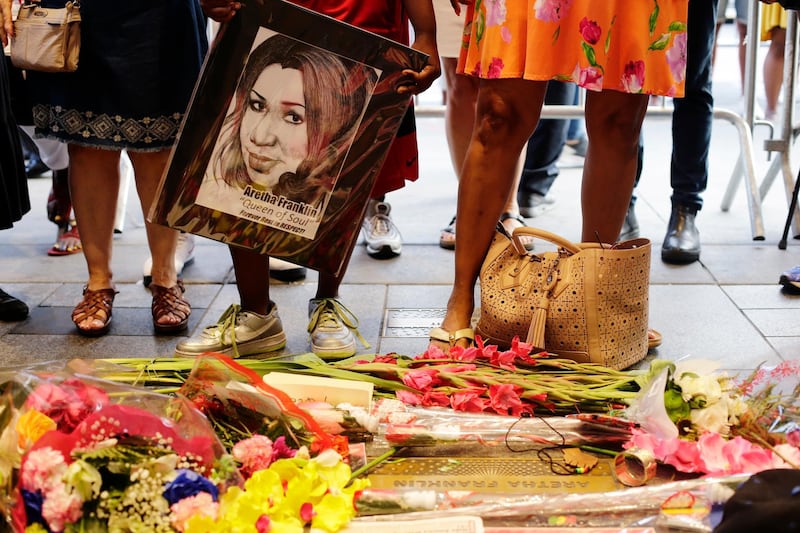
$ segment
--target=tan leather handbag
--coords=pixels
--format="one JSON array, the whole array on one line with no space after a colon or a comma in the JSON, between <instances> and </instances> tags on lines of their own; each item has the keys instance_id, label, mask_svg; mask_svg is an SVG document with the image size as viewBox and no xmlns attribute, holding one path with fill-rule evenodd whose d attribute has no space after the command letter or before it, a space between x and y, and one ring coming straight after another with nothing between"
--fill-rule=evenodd
<instances>
[{"instance_id":1,"label":"tan leather handbag","mask_svg":"<svg viewBox=\"0 0 800 533\"><path fill-rule=\"evenodd\" d=\"M648 350L648 300L651 245L649 239L634 239L611 246L597 243L573 243L559 236L537 228L522 227L515 230L512 237L498 231L492 243L480 273L480 315L476 330L486 343L507 347L515 336L533 344L536 348L581 362L590 362L617 369L626 368L644 358ZM536 254L527 252L519 240L524 236L543 239L556 245L555 249Z\"/></svg>"},{"instance_id":2,"label":"tan leather handbag","mask_svg":"<svg viewBox=\"0 0 800 533\"><path fill-rule=\"evenodd\" d=\"M47 72L72 72L77 69L81 42L80 29L80 18L79 2L67 2L64 8L42 8L39 2L26 2L21 7L14 23L15 35L11 42L11 60L16 68Z\"/></svg>"}]
</instances>

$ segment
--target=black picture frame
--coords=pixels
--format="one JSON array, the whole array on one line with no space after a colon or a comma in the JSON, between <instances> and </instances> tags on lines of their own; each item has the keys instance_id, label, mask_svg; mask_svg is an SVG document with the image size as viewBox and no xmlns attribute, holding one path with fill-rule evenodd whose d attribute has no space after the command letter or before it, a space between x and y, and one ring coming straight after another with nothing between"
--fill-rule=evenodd
<instances>
[{"instance_id":1,"label":"black picture frame","mask_svg":"<svg viewBox=\"0 0 800 533\"><path fill-rule=\"evenodd\" d=\"M233 245L242 247L335 275L340 273L358 236L369 195L411 100L409 96L396 93L405 69L421 70L427 61L427 56L404 45L282 0L252 0L245 3L233 19L222 25L207 57L183 122L167 168L148 216L149 221ZM333 173L328 177L319 202L288 204L289 197L252 187L247 191L248 205L261 215L208 201L217 197L206 192L210 178L219 182L226 173L216 168L216 156L222 144L221 134L252 50L275 35L332 54L364 75L368 96L358 121Z\"/></svg>"}]
</instances>

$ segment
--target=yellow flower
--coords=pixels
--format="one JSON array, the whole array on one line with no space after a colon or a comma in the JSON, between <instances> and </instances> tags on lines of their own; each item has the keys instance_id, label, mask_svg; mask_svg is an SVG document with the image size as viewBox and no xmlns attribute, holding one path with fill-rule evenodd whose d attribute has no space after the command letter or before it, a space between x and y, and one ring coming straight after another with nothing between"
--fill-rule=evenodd
<instances>
[{"instance_id":1,"label":"yellow flower","mask_svg":"<svg viewBox=\"0 0 800 533\"><path fill-rule=\"evenodd\" d=\"M49 431L55 430L57 426L54 420L42 413L36 410L30 410L21 415L17 421L16 428L18 435L18 444L21 450L27 449L43 435Z\"/></svg>"}]
</instances>

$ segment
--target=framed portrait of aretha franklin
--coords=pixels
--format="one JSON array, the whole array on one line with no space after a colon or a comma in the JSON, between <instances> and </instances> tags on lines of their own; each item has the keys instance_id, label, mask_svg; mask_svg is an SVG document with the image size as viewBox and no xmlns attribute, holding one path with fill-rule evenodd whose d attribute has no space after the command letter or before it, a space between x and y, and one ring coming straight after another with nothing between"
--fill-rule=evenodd
<instances>
[{"instance_id":1,"label":"framed portrait of aretha franklin","mask_svg":"<svg viewBox=\"0 0 800 533\"><path fill-rule=\"evenodd\" d=\"M358 234L369 195L411 99L395 92L404 69L420 70L428 58L411 48L281 0L257 0L245 3L235 17L221 27L204 66L149 218L152 222L285 259L321 271L337 274L346 260L346 254Z\"/></svg>"}]
</instances>

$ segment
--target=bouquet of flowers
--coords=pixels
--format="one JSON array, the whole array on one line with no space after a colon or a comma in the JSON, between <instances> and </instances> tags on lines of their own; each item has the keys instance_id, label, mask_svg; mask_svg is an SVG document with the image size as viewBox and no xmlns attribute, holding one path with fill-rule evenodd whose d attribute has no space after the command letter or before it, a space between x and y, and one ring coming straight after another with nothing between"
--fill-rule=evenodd
<instances>
[{"instance_id":1,"label":"bouquet of flowers","mask_svg":"<svg viewBox=\"0 0 800 533\"><path fill-rule=\"evenodd\" d=\"M2 374L3 401L0 432L4 462L2 495L3 513L16 531L37 532L85 531L179 531L182 525L174 520L178 509L202 509L228 488L243 483L235 462L225 450L205 417L184 398L172 397L72 373L23 370Z\"/></svg>"},{"instance_id":2,"label":"bouquet of flowers","mask_svg":"<svg viewBox=\"0 0 800 533\"><path fill-rule=\"evenodd\" d=\"M676 363L654 361L640 396L627 410L627 416L641 425L641 430L636 430L626 447L650 450L658 460L683 472L722 475L759 472L770 468L800 468L800 412L799 389L797 385L785 392L778 392L778 387L797 380L800 361L783 362L770 370L761 368L744 380L738 380L718 371L716 363L699 360Z\"/></svg>"}]
</instances>

